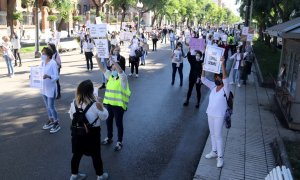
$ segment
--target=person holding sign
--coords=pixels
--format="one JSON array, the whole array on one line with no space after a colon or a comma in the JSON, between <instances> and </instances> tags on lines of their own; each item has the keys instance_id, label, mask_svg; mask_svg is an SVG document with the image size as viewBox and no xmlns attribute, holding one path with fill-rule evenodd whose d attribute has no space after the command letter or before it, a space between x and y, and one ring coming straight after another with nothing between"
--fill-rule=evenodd
<instances>
[{"instance_id":1,"label":"person holding sign","mask_svg":"<svg viewBox=\"0 0 300 180\"><path fill-rule=\"evenodd\" d=\"M175 77L177 69L178 69L179 74L180 78L180 86L182 86L183 82L183 71L182 73L183 67L183 54L181 46L181 43L178 43L176 46L175 50L173 50L172 59L172 80L171 85L174 85Z\"/></svg>"},{"instance_id":2,"label":"person holding sign","mask_svg":"<svg viewBox=\"0 0 300 180\"><path fill-rule=\"evenodd\" d=\"M92 71L93 69L93 61L92 59L93 55L94 43L93 43L91 38L87 35L85 35L85 41L83 42L83 46L86 60L87 66L87 71Z\"/></svg>"},{"instance_id":3,"label":"person holding sign","mask_svg":"<svg viewBox=\"0 0 300 180\"><path fill-rule=\"evenodd\" d=\"M208 118L209 129L211 137L212 148L211 152L204 156L208 159L217 158L217 167L220 168L222 167L224 162L223 157L223 146L222 131L224 122L224 118L227 107L227 103L226 96L229 97L229 85L226 71L224 62L225 60L223 56L221 59L222 73L216 74L214 76L214 82L208 80L205 76L205 72L206 71L202 70L202 75L201 80L203 84L207 86L210 90L209 101L208 106L206 111Z\"/></svg>"},{"instance_id":4,"label":"person holding sign","mask_svg":"<svg viewBox=\"0 0 300 180\"><path fill-rule=\"evenodd\" d=\"M128 82L127 76L118 63L114 59L110 58L110 61L112 65L110 70L105 69L100 61L99 57L96 57L98 65L100 69L105 75L105 76L108 81L106 87L106 91L105 91L103 103L106 107L109 113L109 115L106 123L107 125L107 136L102 142L103 145L110 145L113 141L113 119L115 119L118 132L118 140L114 149L116 151L120 151L123 146L122 140L123 142L123 117L124 113L127 109L128 104L131 93Z\"/></svg>"},{"instance_id":5,"label":"person holding sign","mask_svg":"<svg viewBox=\"0 0 300 180\"><path fill-rule=\"evenodd\" d=\"M198 108L199 108L200 101L201 97L201 90L200 92L201 85L201 81L202 65L203 61L202 58L202 54L200 51L196 51L196 56L191 55L191 52L188 52L187 57L188 61L190 65L189 83L189 87L186 100L183 105L186 106L188 106L190 97L191 97L192 92L194 85L196 85L197 99L197 103L195 107Z\"/></svg>"},{"instance_id":6,"label":"person holding sign","mask_svg":"<svg viewBox=\"0 0 300 180\"><path fill-rule=\"evenodd\" d=\"M42 87L41 92L48 114L49 121L43 126L43 129L46 130L50 129L50 133L55 133L59 131L61 129L59 125L58 115L55 106L55 101L57 94L57 86L56 82L59 78L58 71L57 63L53 58L52 60L53 52L49 47L45 47L47 48L43 48L41 57L42 61L43 71L43 89Z\"/></svg>"}]
</instances>

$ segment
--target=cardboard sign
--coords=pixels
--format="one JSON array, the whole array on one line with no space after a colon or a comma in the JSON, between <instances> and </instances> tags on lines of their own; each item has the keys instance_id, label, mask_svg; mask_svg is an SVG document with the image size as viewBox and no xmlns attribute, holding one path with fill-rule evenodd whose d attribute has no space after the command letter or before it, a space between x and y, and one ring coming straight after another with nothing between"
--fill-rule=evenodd
<instances>
[{"instance_id":1,"label":"cardboard sign","mask_svg":"<svg viewBox=\"0 0 300 180\"><path fill-rule=\"evenodd\" d=\"M106 39L94 39L96 50L97 54L99 58L109 58L109 53L108 40Z\"/></svg>"},{"instance_id":2,"label":"cardboard sign","mask_svg":"<svg viewBox=\"0 0 300 180\"><path fill-rule=\"evenodd\" d=\"M90 36L94 38L97 37L106 37L108 29L108 28L107 24L91 24L90 27Z\"/></svg>"},{"instance_id":3,"label":"cardboard sign","mask_svg":"<svg viewBox=\"0 0 300 180\"><path fill-rule=\"evenodd\" d=\"M220 35L218 34L220 33L215 32L213 36L214 38L214 40L219 40Z\"/></svg>"},{"instance_id":4,"label":"cardboard sign","mask_svg":"<svg viewBox=\"0 0 300 180\"><path fill-rule=\"evenodd\" d=\"M39 89L43 89L43 67L37 66L33 67L30 67L30 87L32 88Z\"/></svg>"},{"instance_id":5,"label":"cardboard sign","mask_svg":"<svg viewBox=\"0 0 300 180\"><path fill-rule=\"evenodd\" d=\"M206 51L205 50L205 41L206 40L202 39L191 38L189 43L189 47L194 50L198 50L202 52Z\"/></svg>"},{"instance_id":6,"label":"cardboard sign","mask_svg":"<svg viewBox=\"0 0 300 180\"><path fill-rule=\"evenodd\" d=\"M249 31L249 27L243 27L242 31L242 35L248 35Z\"/></svg>"},{"instance_id":7,"label":"cardboard sign","mask_svg":"<svg viewBox=\"0 0 300 180\"><path fill-rule=\"evenodd\" d=\"M220 73L221 69L221 65L220 60L224 53L224 49L219 47L209 45L206 47L204 63L203 69L206 71L212 72L215 73Z\"/></svg>"}]
</instances>

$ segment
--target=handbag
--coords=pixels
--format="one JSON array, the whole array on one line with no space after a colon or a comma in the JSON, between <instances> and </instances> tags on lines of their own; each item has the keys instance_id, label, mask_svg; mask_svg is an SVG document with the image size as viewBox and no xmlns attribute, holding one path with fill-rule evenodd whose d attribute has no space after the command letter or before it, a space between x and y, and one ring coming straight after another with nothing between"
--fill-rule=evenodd
<instances>
[{"instance_id":1,"label":"handbag","mask_svg":"<svg viewBox=\"0 0 300 180\"><path fill-rule=\"evenodd\" d=\"M233 99L234 97L232 92L230 91L228 99L226 94L223 88L224 94L225 99L226 97L227 107L224 118L225 126L228 130L231 126L231 116L233 113Z\"/></svg>"}]
</instances>

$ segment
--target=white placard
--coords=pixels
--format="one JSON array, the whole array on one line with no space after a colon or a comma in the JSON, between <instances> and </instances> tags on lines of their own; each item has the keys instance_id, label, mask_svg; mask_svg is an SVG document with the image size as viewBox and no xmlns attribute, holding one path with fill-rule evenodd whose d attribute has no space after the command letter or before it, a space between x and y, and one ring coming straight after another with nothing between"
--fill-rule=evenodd
<instances>
[{"instance_id":1,"label":"white placard","mask_svg":"<svg viewBox=\"0 0 300 180\"><path fill-rule=\"evenodd\" d=\"M97 54L99 58L109 58L108 40L106 39L94 39L96 50Z\"/></svg>"},{"instance_id":2,"label":"white placard","mask_svg":"<svg viewBox=\"0 0 300 180\"><path fill-rule=\"evenodd\" d=\"M119 37L120 41L124 41L125 39L125 33L126 32L122 31L119 33Z\"/></svg>"},{"instance_id":3,"label":"white placard","mask_svg":"<svg viewBox=\"0 0 300 180\"><path fill-rule=\"evenodd\" d=\"M214 32L213 39L215 40L219 40L220 35L218 34L220 33Z\"/></svg>"},{"instance_id":4,"label":"white placard","mask_svg":"<svg viewBox=\"0 0 300 180\"><path fill-rule=\"evenodd\" d=\"M220 60L224 53L224 49L219 47L208 45L205 52L205 56L203 69L206 71L212 72L215 73L220 73L221 67L221 65Z\"/></svg>"},{"instance_id":5,"label":"white placard","mask_svg":"<svg viewBox=\"0 0 300 180\"><path fill-rule=\"evenodd\" d=\"M242 31L242 35L248 35L249 29L249 27L243 27Z\"/></svg>"},{"instance_id":6,"label":"white placard","mask_svg":"<svg viewBox=\"0 0 300 180\"><path fill-rule=\"evenodd\" d=\"M42 89L43 87L43 68L39 66L34 66L36 67L30 67L30 86L31 88Z\"/></svg>"},{"instance_id":7,"label":"white placard","mask_svg":"<svg viewBox=\"0 0 300 180\"><path fill-rule=\"evenodd\" d=\"M101 18L102 17L97 17L95 18L96 24L101 24L102 23Z\"/></svg>"},{"instance_id":8,"label":"white placard","mask_svg":"<svg viewBox=\"0 0 300 180\"><path fill-rule=\"evenodd\" d=\"M145 27L145 31L148 32L152 32L152 27Z\"/></svg>"},{"instance_id":9,"label":"white placard","mask_svg":"<svg viewBox=\"0 0 300 180\"><path fill-rule=\"evenodd\" d=\"M248 34L247 36L247 40L248 42L252 42L254 37L254 34Z\"/></svg>"},{"instance_id":10,"label":"white placard","mask_svg":"<svg viewBox=\"0 0 300 180\"><path fill-rule=\"evenodd\" d=\"M226 34L222 35L222 40L223 42L227 42L227 38L228 38Z\"/></svg>"},{"instance_id":11,"label":"white placard","mask_svg":"<svg viewBox=\"0 0 300 180\"><path fill-rule=\"evenodd\" d=\"M91 37L106 37L108 29L108 28L107 24L103 24L105 23L101 24L91 24L90 27L90 33Z\"/></svg>"}]
</instances>

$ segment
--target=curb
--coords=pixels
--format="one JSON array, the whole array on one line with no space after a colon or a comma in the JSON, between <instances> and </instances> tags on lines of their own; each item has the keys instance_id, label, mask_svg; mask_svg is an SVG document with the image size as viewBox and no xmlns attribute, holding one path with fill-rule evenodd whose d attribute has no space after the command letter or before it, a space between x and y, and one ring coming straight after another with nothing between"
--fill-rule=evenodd
<instances>
[{"instance_id":1,"label":"curb","mask_svg":"<svg viewBox=\"0 0 300 180\"><path fill-rule=\"evenodd\" d=\"M275 138L271 144L270 144L272 149L275 160L276 166L283 166L283 165L287 167L290 171L293 176L293 170L288 157L284 143L281 137L276 137L278 138Z\"/></svg>"}]
</instances>

